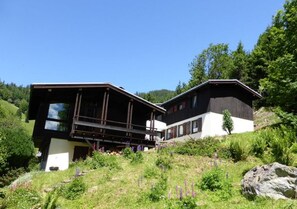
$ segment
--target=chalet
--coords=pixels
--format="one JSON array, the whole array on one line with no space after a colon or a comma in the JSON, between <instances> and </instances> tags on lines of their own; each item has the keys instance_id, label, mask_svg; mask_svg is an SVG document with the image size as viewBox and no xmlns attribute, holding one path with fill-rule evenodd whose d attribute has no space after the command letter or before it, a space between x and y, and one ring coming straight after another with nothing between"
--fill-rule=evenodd
<instances>
[{"instance_id":1,"label":"chalet","mask_svg":"<svg viewBox=\"0 0 297 209\"><path fill-rule=\"evenodd\" d=\"M36 120L33 135L33 140L36 147L38 147L42 154L42 160L41 167L47 171L54 167L63 170L68 168L69 162L80 158L84 158L90 151L103 147L107 150L118 149L127 145L131 146L154 147L155 143L154 138L157 134L154 125L155 118L165 113L165 109L128 92L122 88L108 83L65 83L63 84L32 84L30 98L28 118L31 120ZM151 121L149 127L145 127L148 120Z\"/></svg>"},{"instance_id":2,"label":"chalet","mask_svg":"<svg viewBox=\"0 0 297 209\"><path fill-rule=\"evenodd\" d=\"M253 100L261 98L261 95L238 80L232 79L226 80L209 80L161 104L161 106L167 110L165 114L158 119L162 120L167 125L164 136L166 140L183 140L186 138L202 138L208 136L223 135L227 133L222 129L223 117L222 113L225 109L229 110L232 116L234 127L233 133L238 133L242 132L253 131L254 129L252 104Z\"/></svg>"}]
</instances>

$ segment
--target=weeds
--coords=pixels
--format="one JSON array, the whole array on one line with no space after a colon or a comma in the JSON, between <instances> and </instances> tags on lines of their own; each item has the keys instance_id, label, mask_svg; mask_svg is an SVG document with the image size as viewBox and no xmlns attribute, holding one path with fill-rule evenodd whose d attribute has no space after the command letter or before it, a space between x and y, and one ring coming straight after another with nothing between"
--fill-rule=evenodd
<instances>
[{"instance_id":1,"label":"weeds","mask_svg":"<svg viewBox=\"0 0 297 209\"><path fill-rule=\"evenodd\" d=\"M229 148L231 155L231 156L235 162L243 160L247 160L246 159L248 155L248 152L244 146L237 141L231 141L230 146L229 144Z\"/></svg>"},{"instance_id":2,"label":"weeds","mask_svg":"<svg viewBox=\"0 0 297 209\"><path fill-rule=\"evenodd\" d=\"M69 200L73 200L78 198L86 191L87 187L85 183L84 183L82 178L75 178L70 184L66 186L61 188L61 193L63 197Z\"/></svg>"},{"instance_id":3,"label":"weeds","mask_svg":"<svg viewBox=\"0 0 297 209\"><path fill-rule=\"evenodd\" d=\"M99 152L95 152L94 151L93 156L89 163L92 169L95 169L103 167L107 167L111 169L119 169L120 167L115 156L109 156Z\"/></svg>"}]
</instances>

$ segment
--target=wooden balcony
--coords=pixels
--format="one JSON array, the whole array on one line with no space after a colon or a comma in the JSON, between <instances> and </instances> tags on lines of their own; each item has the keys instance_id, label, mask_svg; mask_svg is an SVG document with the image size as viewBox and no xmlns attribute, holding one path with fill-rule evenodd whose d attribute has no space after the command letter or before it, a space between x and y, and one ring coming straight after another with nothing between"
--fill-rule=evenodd
<instances>
[{"instance_id":1,"label":"wooden balcony","mask_svg":"<svg viewBox=\"0 0 297 209\"><path fill-rule=\"evenodd\" d=\"M101 120L101 119L82 116L75 116L73 120L72 128L70 133L71 137L78 139L86 139L99 142L103 142L119 144L128 144L134 146L141 145L151 147L155 146L154 136L158 136L155 128L138 125L115 121L105 120ZM145 136L148 136L149 139L145 139Z\"/></svg>"}]
</instances>

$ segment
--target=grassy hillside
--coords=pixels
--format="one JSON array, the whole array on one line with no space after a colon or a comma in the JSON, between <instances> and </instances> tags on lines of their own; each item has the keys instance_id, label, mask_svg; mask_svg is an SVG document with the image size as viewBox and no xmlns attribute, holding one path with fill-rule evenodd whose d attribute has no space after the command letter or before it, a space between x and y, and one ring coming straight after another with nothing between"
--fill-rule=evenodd
<instances>
[{"instance_id":1,"label":"grassy hillside","mask_svg":"<svg viewBox=\"0 0 297 209\"><path fill-rule=\"evenodd\" d=\"M16 115L16 113L18 109L15 105L8 102L0 99L0 105L2 110L4 111L5 115ZM29 121L29 123L25 122L25 117L26 117L23 113L22 116L21 122L22 126L26 129L30 136L32 134L34 126L34 122L36 121Z\"/></svg>"},{"instance_id":2,"label":"grassy hillside","mask_svg":"<svg viewBox=\"0 0 297 209\"><path fill-rule=\"evenodd\" d=\"M56 200L60 208L114 208L128 209L139 208L196 208L190 204L195 203L197 207L204 208L297 208L297 202L293 200L276 200L261 198L249 200L242 196L240 182L245 172L257 165L265 163L270 158L262 158L249 154L244 158L236 162L230 158L226 149L231 143L242 142L241 146L250 150L254 140L260 133L253 133L237 134L217 139L211 138L214 142L208 140L203 146L193 143L188 146L178 145L158 151L152 150L143 153L143 161L139 163L133 163L122 155L114 156L101 154L82 162L73 163L67 171L45 172L32 172L19 179L19 184L14 184L11 189L5 188L3 194L10 198L2 200L2 204L10 208L28 208L33 207L32 201L37 200L36 205L43 205L51 193L52 200ZM217 168L221 170L225 179L232 185L225 190L220 191L201 190L202 177L212 170ZM219 149L219 159L215 158L213 150ZM74 179L75 174L86 170L83 175ZM83 191L81 196L72 196L81 189ZM179 200L181 188L183 195L183 200ZM194 155L179 154L185 151ZM293 155L294 160L293 164L296 164L296 155ZM77 180L75 187L70 187ZM196 197L191 198L194 192ZM75 197L71 200L66 198Z\"/></svg>"}]
</instances>

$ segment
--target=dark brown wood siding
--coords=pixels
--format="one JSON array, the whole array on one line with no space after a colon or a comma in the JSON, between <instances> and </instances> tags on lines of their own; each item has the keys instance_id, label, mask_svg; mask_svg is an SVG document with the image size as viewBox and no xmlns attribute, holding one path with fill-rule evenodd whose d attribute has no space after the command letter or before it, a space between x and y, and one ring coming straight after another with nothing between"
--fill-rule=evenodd
<instances>
[{"instance_id":1,"label":"dark brown wood siding","mask_svg":"<svg viewBox=\"0 0 297 209\"><path fill-rule=\"evenodd\" d=\"M174 101L163 107L167 110L166 114L163 115L162 121L166 123L169 125L174 123L180 121L208 112L210 109L210 103L209 105L210 99L210 89L208 88L202 88L204 89L199 89L199 91L194 91L177 100ZM185 109L179 110L177 108L176 112L172 112L171 114L168 110L171 108L180 104L185 101L186 103ZM196 94L197 98L197 103L196 107L192 107L192 102L193 98Z\"/></svg>"},{"instance_id":2,"label":"dark brown wood siding","mask_svg":"<svg viewBox=\"0 0 297 209\"><path fill-rule=\"evenodd\" d=\"M243 118L244 119L253 120L253 118L252 99L250 95L246 93L243 89L236 85L213 85L211 89L210 110L212 112L222 114L223 110L228 109L233 117Z\"/></svg>"},{"instance_id":3,"label":"dark brown wood siding","mask_svg":"<svg viewBox=\"0 0 297 209\"><path fill-rule=\"evenodd\" d=\"M249 120L253 120L253 116L252 103L253 99L251 94L247 93L247 91L238 85L222 84L219 85L211 84L210 85L188 93L182 96L177 98L173 101L165 104L163 107L168 111L163 115L162 120L164 122L168 125L199 115L209 112L212 112L222 114L222 110L228 109L231 113L232 116ZM175 105L178 107L178 105L185 100L187 105L181 110L171 111ZM192 108L192 100L195 94L197 97L197 106Z\"/></svg>"}]
</instances>

